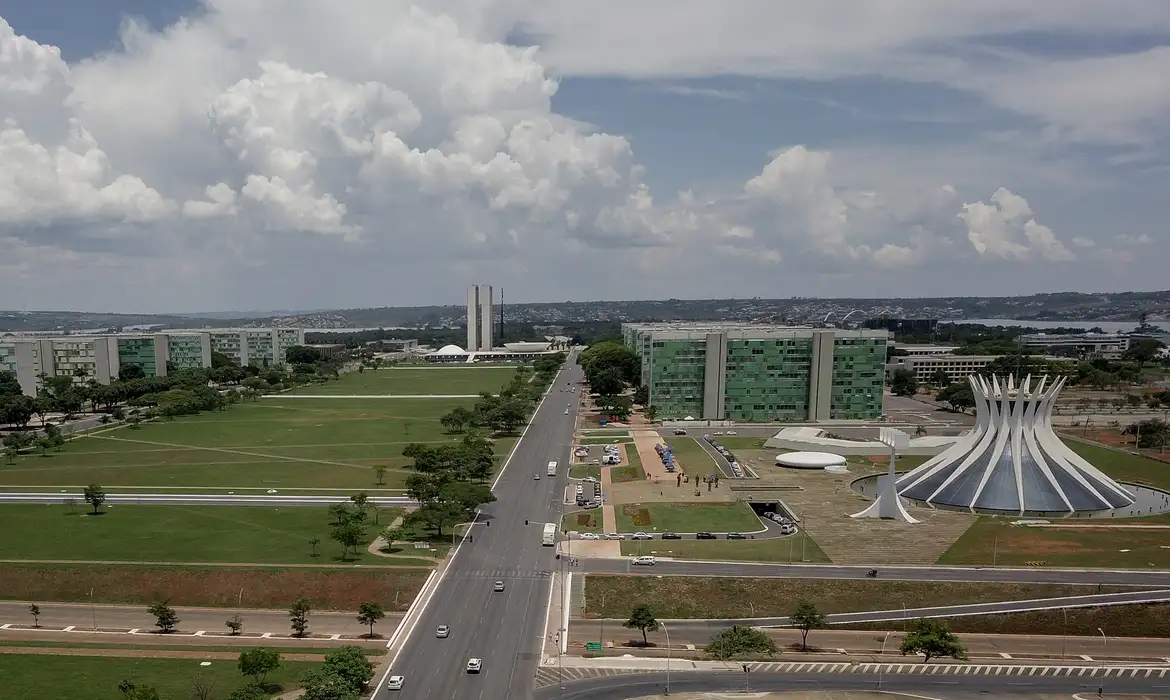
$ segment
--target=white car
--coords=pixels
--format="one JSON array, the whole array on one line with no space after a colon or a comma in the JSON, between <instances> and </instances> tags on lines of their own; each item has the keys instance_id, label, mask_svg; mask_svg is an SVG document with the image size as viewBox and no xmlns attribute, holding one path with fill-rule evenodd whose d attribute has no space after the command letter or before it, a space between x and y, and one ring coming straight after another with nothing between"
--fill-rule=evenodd
<instances>
[{"instance_id":1,"label":"white car","mask_svg":"<svg viewBox=\"0 0 1170 700\"><path fill-rule=\"evenodd\" d=\"M738 435L739 434L735 431L727 431L726 430L725 435L732 436Z\"/></svg>"},{"instance_id":2,"label":"white car","mask_svg":"<svg viewBox=\"0 0 1170 700\"><path fill-rule=\"evenodd\" d=\"M505 587L503 581L496 581L493 588L494 592L501 592L505 590Z\"/></svg>"},{"instance_id":3,"label":"white car","mask_svg":"<svg viewBox=\"0 0 1170 700\"><path fill-rule=\"evenodd\" d=\"M449 636L450 630L449 626L445 625L440 625L436 631L436 638L446 638Z\"/></svg>"},{"instance_id":4,"label":"white car","mask_svg":"<svg viewBox=\"0 0 1170 700\"><path fill-rule=\"evenodd\" d=\"M539 472L535 473L534 474L534 480L540 480L541 478L541 476Z\"/></svg>"},{"instance_id":5,"label":"white car","mask_svg":"<svg viewBox=\"0 0 1170 700\"><path fill-rule=\"evenodd\" d=\"M589 540L594 541L602 539L599 534L593 533L588 533L588 532L581 535L580 539L585 540Z\"/></svg>"},{"instance_id":6,"label":"white car","mask_svg":"<svg viewBox=\"0 0 1170 700\"><path fill-rule=\"evenodd\" d=\"M466 673L477 673L481 672L482 668L482 663L481 659L477 658L472 658L468 660L466 667Z\"/></svg>"},{"instance_id":7,"label":"white car","mask_svg":"<svg viewBox=\"0 0 1170 700\"><path fill-rule=\"evenodd\" d=\"M655 565L655 558L652 556L638 556L631 559L631 564L636 565L646 565L651 566Z\"/></svg>"},{"instance_id":8,"label":"white car","mask_svg":"<svg viewBox=\"0 0 1170 700\"><path fill-rule=\"evenodd\" d=\"M623 540L624 536L619 533L607 533L604 535L604 539L609 540Z\"/></svg>"},{"instance_id":9,"label":"white car","mask_svg":"<svg viewBox=\"0 0 1170 700\"><path fill-rule=\"evenodd\" d=\"M652 535L642 532L637 532L632 535L632 540L651 540L653 539Z\"/></svg>"},{"instance_id":10,"label":"white car","mask_svg":"<svg viewBox=\"0 0 1170 700\"><path fill-rule=\"evenodd\" d=\"M399 675L389 676L386 686L388 690L400 690L403 688L404 680L404 676Z\"/></svg>"}]
</instances>

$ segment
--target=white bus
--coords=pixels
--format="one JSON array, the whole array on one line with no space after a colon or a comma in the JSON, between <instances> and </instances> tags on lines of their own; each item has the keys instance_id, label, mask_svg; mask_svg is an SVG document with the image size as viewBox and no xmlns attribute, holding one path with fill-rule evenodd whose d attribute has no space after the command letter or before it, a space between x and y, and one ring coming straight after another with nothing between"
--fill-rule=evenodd
<instances>
[{"instance_id":1,"label":"white bus","mask_svg":"<svg viewBox=\"0 0 1170 700\"><path fill-rule=\"evenodd\" d=\"M546 523L543 530L542 541L542 546L554 546L556 543L557 527L556 523Z\"/></svg>"},{"instance_id":2,"label":"white bus","mask_svg":"<svg viewBox=\"0 0 1170 700\"><path fill-rule=\"evenodd\" d=\"M556 476L557 473L558 463L557 461L550 461L547 466L547 476Z\"/></svg>"}]
</instances>

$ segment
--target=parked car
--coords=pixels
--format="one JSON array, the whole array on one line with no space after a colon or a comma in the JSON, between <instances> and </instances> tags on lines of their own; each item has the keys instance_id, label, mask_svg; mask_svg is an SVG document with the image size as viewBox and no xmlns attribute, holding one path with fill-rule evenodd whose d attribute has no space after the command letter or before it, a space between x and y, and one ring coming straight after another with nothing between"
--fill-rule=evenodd
<instances>
[{"instance_id":1,"label":"parked car","mask_svg":"<svg viewBox=\"0 0 1170 700\"><path fill-rule=\"evenodd\" d=\"M655 558L652 556L638 556L631 559L631 564L636 565L647 565L651 566L655 565Z\"/></svg>"},{"instance_id":2,"label":"parked car","mask_svg":"<svg viewBox=\"0 0 1170 700\"><path fill-rule=\"evenodd\" d=\"M653 536L647 533L641 532L636 532L631 536L633 540L652 540Z\"/></svg>"},{"instance_id":3,"label":"parked car","mask_svg":"<svg viewBox=\"0 0 1170 700\"><path fill-rule=\"evenodd\" d=\"M705 540L711 540L716 539L715 535L709 532L700 532L696 534L696 539Z\"/></svg>"},{"instance_id":4,"label":"parked car","mask_svg":"<svg viewBox=\"0 0 1170 700\"><path fill-rule=\"evenodd\" d=\"M741 540L748 539L746 535L742 533L728 533L726 538L730 540Z\"/></svg>"},{"instance_id":5,"label":"parked car","mask_svg":"<svg viewBox=\"0 0 1170 700\"><path fill-rule=\"evenodd\" d=\"M607 533L604 535L604 539L609 540L623 540L624 536L619 533Z\"/></svg>"},{"instance_id":6,"label":"parked car","mask_svg":"<svg viewBox=\"0 0 1170 700\"><path fill-rule=\"evenodd\" d=\"M587 533L589 532L581 534L581 540L600 540L601 538L599 534L593 533Z\"/></svg>"},{"instance_id":7,"label":"parked car","mask_svg":"<svg viewBox=\"0 0 1170 700\"><path fill-rule=\"evenodd\" d=\"M679 540L683 538L677 533L667 532L662 534L661 538L664 540Z\"/></svg>"},{"instance_id":8,"label":"parked car","mask_svg":"<svg viewBox=\"0 0 1170 700\"><path fill-rule=\"evenodd\" d=\"M674 435L679 436L687 435L687 431L683 429L675 429L673 432Z\"/></svg>"}]
</instances>

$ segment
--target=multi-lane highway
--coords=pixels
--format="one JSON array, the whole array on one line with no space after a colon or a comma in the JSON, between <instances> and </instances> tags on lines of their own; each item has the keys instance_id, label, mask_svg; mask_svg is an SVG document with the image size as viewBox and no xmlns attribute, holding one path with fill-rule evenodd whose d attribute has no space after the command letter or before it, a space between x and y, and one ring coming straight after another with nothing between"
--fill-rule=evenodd
<instances>
[{"instance_id":1,"label":"multi-lane highway","mask_svg":"<svg viewBox=\"0 0 1170 700\"><path fill-rule=\"evenodd\" d=\"M497 501L485 506L471 537L455 554L413 630L403 630L409 637L392 666L392 674L405 676L404 690L389 692L381 684L374 693L374 700L429 698L447 700L488 700L530 697L544 636L555 562L555 548L541 546L542 523L558 521L570 457L578 395L558 391L568 381L576 383L582 379L582 370L569 360L536 412L494 488ZM483 659L482 673L468 674L465 669L469 657ZM556 479L545 476L546 464L553 459L561 464ZM450 637L436 638L437 626L450 625ZM503 592L493 591L495 580L504 582Z\"/></svg>"},{"instance_id":2,"label":"multi-lane highway","mask_svg":"<svg viewBox=\"0 0 1170 700\"><path fill-rule=\"evenodd\" d=\"M879 568L879 580L922 581L1043 583L1054 584L1111 584L1170 588L1170 571L1125 571L1024 568L897 566ZM871 567L805 564L768 564L667 560L659 559L654 567L632 566L628 559L580 559L580 570L584 573L594 573L691 576L806 578L813 579L866 579Z\"/></svg>"}]
</instances>

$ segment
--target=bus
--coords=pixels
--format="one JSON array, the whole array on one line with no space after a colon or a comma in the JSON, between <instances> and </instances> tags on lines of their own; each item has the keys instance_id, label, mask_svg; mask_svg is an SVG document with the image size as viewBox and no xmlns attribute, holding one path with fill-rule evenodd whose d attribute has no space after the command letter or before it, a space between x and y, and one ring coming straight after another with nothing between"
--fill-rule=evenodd
<instances>
[{"instance_id":1,"label":"bus","mask_svg":"<svg viewBox=\"0 0 1170 700\"><path fill-rule=\"evenodd\" d=\"M554 546L556 543L557 527L556 523L546 523L543 530L542 541L542 546Z\"/></svg>"},{"instance_id":2,"label":"bus","mask_svg":"<svg viewBox=\"0 0 1170 700\"><path fill-rule=\"evenodd\" d=\"M556 476L557 473L558 463L557 461L550 461L547 466L547 476Z\"/></svg>"}]
</instances>

